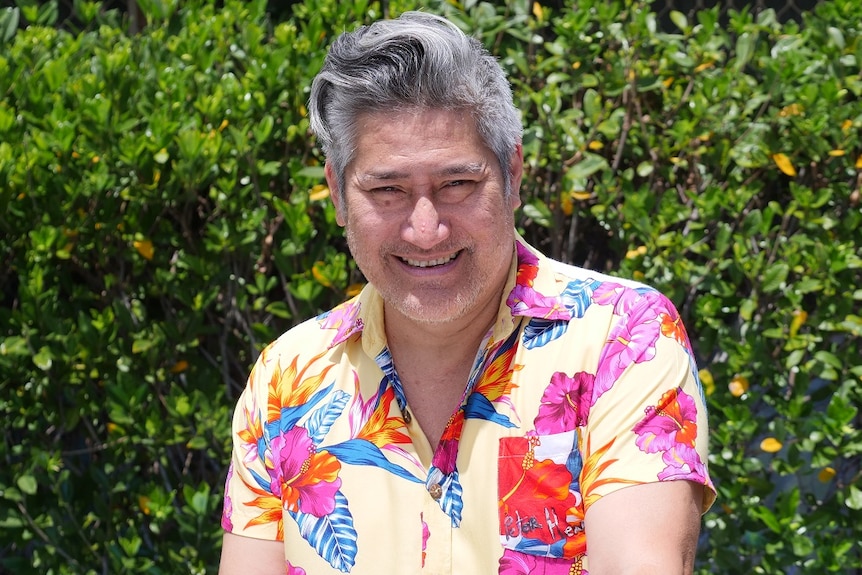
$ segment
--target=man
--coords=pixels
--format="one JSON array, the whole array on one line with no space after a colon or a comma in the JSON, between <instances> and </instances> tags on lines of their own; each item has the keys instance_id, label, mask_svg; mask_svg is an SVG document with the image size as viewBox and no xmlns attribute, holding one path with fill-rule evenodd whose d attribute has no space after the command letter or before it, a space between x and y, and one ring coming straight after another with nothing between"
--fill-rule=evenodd
<instances>
[{"instance_id":1,"label":"man","mask_svg":"<svg viewBox=\"0 0 862 575\"><path fill-rule=\"evenodd\" d=\"M358 297L289 331L261 353L233 419L234 453L226 487L221 574L455 574L690 573L702 514L715 496L706 468L707 417L689 342L673 304L651 288L550 261L523 242L513 229L523 165L520 118L502 69L482 47L444 19L421 13L411 13L339 36L313 84L309 107L312 126L327 156L326 178L352 254L369 283Z\"/></svg>"}]
</instances>

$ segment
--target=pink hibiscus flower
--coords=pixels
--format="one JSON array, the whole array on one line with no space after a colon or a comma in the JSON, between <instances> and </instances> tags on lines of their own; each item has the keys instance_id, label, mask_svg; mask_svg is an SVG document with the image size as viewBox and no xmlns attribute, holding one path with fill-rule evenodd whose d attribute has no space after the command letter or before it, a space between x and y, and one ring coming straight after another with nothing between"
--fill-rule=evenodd
<instances>
[{"instance_id":1,"label":"pink hibiscus flower","mask_svg":"<svg viewBox=\"0 0 862 575\"><path fill-rule=\"evenodd\" d=\"M355 334L362 331L363 327L363 323L359 317L360 306L357 301L351 301L338 306L322 316L319 321L321 329L337 329L336 333L332 341L329 346L331 348L345 341L350 337Z\"/></svg>"},{"instance_id":2,"label":"pink hibiscus flower","mask_svg":"<svg viewBox=\"0 0 862 575\"><path fill-rule=\"evenodd\" d=\"M698 483L703 483L707 477L707 472L698 452L692 447L681 444L676 446L672 449L664 452L661 459L666 463L665 469L660 472L657 477L660 481L671 480L689 480Z\"/></svg>"},{"instance_id":3,"label":"pink hibiscus flower","mask_svg":"<svg viewBox=\"0 0 862 575\"><path fill-rule=\"evenodd\" d=\"M645 410L645 417L632 429L638 436L636 443L641 450L647 453L654 453L670 450L679 444L694 447L697 434L697 409L694 399L678 387L663 394L656 406L648 406Z\"/></svg>"},{"instance_id":4,"label":"pink hibiscus flower","mask_svg":"<svg viewBox=\"0 0 862 575\"><path fill-rule=\"evenodd\" d=\"M600 356L596 379L594 400L610 389L622 373L631 365L652 360L656 354L655 344L660 336L661 323L656 321L657 313L651 306L649 299L640 299L611 331Z\"/></svg>"},{"instance_id":5,"label":"pink hibiscus flower","mask_svg":"<svg viewBox=\"0 0 862 575\"><path fill-rule=\"evenodd\" d=\"M301 427L294 427L273 439L271 445L273 469L269 469L272 493L281 499L286 510L299 511L319 517L329 514L334 510L336 493L342 484L339 476L340 464L336 458L327 452L317 452L315 447L306 429Z\"/></svg>"},{"instance_id":6,"label":"pink hibiscus flower","mask_svg":"<svg viewBox=\"0 0 862 575\"><path fill-rule=\"evenodd\" d=\"M595 376L586 372L580 372L571 377L562 372L555 372L552 377L542 396L538 414L534 421L536 433L542 435L554 434L572 430L577 427L585 425L592 403L592 399Z\"/></svg>"},{"instance_id":7,"label":"pink hibiscus flower","mask_svg":"<svg viewBox=\"0 0 862 575\"><path fill-rule=\"evenodd\" d=\"M569 320L572 316L571 312L560 297L556 296L552 297L542 295L531 287L522 285L516 285L507 299L507 304L515 315L522 315L529 312L530 316L539 317L550 320Z\"/></svg>"},{"instance_id":8,"label":"pink hibiscus flower","mask_svg":"<svg viewBox=\"0 0 862 575\"><path fill-rule=\"evenodd\" d=\"M573 559L562 559L538 556L506 549L499 562L498 575L569 575L573 571ZM586 571L581 571L582 575L587 575Z\"/></svg>"},{"instance_id":9,"label":"pink hibiscus flower","mask_svg":"<svg viewBox=\"0 0 862 575\"><path fill-rule=\"evenodd\" d=\"M227 494L227 486L229 484L233 474L233 464L231 463L229 467L225 484L225 493L221 523L222 528L228 532L233 532L232 516L233 510L231 498Z\"/></svg>"}]
</instances>

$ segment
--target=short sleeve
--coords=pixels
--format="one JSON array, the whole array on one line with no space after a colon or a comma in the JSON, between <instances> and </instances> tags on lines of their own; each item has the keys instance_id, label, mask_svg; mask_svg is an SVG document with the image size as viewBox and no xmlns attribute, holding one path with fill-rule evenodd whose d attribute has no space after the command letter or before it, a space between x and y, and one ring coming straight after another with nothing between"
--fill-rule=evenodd
<instances>
[{"instance_id":1,"label":"short sleeve","mask_svg":"<svg viewBox=\"0 0 862 575\"><path fill-rule=\"evenodd\" d=\"M264 430L267 420L269 389L274 377L278 377L278 363L272 345L262 352L251 372L247 384L238 401L233 414L231 436L233 444L231 460L226 480L222 522L222 526L226 531L240 535L269 540L283 540L281 497L273 493L273 464L268 459L269 447Z\"/></svg>"},{"instance_id":2,"label":"short sleeve","mask_svg":"<svg viewBox=\"0 0 862 575\"><path fill-rule=\"evenodd\" d=\"M625 486L662 481L688 480L705 486L701 511L706 512L715 499L715 491L707 469L708 441L708 424L706 406L689 340L677 310L666 297L648 287L637 290L628 289L615 305L613 320L599 359L589 412L582 440L584 463L582 490L586 509L601 497Z\"/></svg>"}]
</instances>

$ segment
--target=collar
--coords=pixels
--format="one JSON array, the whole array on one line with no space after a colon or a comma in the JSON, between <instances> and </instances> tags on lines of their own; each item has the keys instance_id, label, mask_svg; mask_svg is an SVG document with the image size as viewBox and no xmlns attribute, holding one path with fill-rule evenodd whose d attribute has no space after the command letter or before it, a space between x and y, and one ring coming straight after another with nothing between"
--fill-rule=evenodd
<instances>
[{"instance_id":1,"label":"collar","mask_svg":"<svg viewBox=\"0 0 862 575\"><path fill-rule=\"evenodd\" d=\"M568 282L554 270L553 262L531 246L516 231L515 236L516 256L512 262L504 291L506 297L501 299L496 321L492 330L491 341L500 341L508 337L519 322L519 317L538 318L548 320L568 320L572 318L572 312L564 297ZM355 336L361 336L362 349L371 357L376 357L386 346L383 316L383 299L373 285L367 284L356 297L319 316L317 320L322 329L335 330L329 346L329 350Z\"/></svg>"}]
</instances>

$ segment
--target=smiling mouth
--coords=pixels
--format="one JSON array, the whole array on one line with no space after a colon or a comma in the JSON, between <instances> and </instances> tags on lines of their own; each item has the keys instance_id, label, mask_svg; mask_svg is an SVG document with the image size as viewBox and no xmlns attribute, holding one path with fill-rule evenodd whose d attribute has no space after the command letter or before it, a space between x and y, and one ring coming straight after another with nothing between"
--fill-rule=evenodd
<instances>
[{"instance_id":1,"label":"smiling mouth","mask_svg":"<svg viewBox=\"0 0 862 575\"><path fill-rule=\"evenodd\" d=\"M460 250L446 257L430 260L418 260L407 258L399 258L403 262L412 267L427 268L441 266L450 262L457 258L460 253Z\"/></svg>"}]
</instances>

